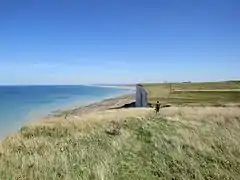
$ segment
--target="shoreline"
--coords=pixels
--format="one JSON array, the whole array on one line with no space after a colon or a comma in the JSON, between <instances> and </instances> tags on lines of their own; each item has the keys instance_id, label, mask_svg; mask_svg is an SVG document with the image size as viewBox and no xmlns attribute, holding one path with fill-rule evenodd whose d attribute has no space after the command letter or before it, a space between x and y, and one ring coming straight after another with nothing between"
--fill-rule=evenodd
<instances>
[{"instance_id":1,"label":"shoreline","mask_svg":"<svg viewBox=\"0 0 240 180\"><path fill-rule=\"evenodd\" d=\"M39 120L38 122L46 121L55 119L55 120L59 119L60 120L70 120L78 118L83 115L85 115L91 113L102 111L118 108L128 103L132 103L134 100L134 94L132 93L126 93L128 94L124 94L116 96L109 97L102 100L93 102L86 105L81 106L74 108L70 108L65 110L61 109L53 112L46 117Z\"/></svg>"},{"instance_id":2,"label":"shoreline","mask_svg":"<svg viewBox=\"0 0 240 180\"><path fill-rule=\"evenodd\" d=\"M11 128L7 133L2 134L2 136L0 136L0 142L1 142L8 137L14 134L19 132L21 128L35 123L40 123L49 119L56 118L56 117L60 118L60 119L64 117L65 114L74 114L74 112L78 112L81 111L81 115L83 113L83 109L88 112L94 110L98 109L98 105L103 107L106 102L111 102L110 104L123 98L123 97L127 97L131 96L132 93L133 95L133 89L129 88L124 88L118 87L118 89L121 89L125 91L123 92L110 94L103 97L98 97L83 101L79 100L71 102L67 104L63 104L61 105L57 108L53 109L45 108L41 109L37 109L33 111L30 111L26 116L25 120L15 128ZM113 88L111 87L105 87L108 88Z\"/></svg>"},{"instance_id":3,"label":"shoreline","mask_svg":"<svg viewBox=\"0 0 240 180\"><path fill-rule=\"evenodd\" d=\"M65 113L70 114L73 112L77 112L82 110L83 109L96 110L97 108L98 107L103 106L101 107L109 108L113 106L116 103L120 101L128 102L133 100L134 92L133 93L134 89L133 88L131 89L126 87L124 88L114 87L116 88L125 90L125 91L120 93L116 93L102 97L98 98L90 99L87 101L80 103L80 102L74 105L73 104L68 106L69 107L63 107L56 110L54 110L49 113L44 117L41 119L44 119L50 117L55 117ZM104 87L107 88L114 88L112 87ZM120 103L120 104L124 105L121 103Z\"/></svg>"},{"instance_id":4,"label":"shoreline","mask_svg":"<svg viewBox=\"0 0 240 180\"><path fill-rule=\"evenodd\" d=\"M47 123L48 122L59 121L59 122L63 121L80 120L82 116L93 113L95 113L99 112L116 108L116 109L128 103L132 103L134 100L134 94L132 93L127 93L129 94L124 94L107 98L105 98L102 100L93 102L86 105L80 106L76 108L71 108L64 110L65 109L60 109L45 116L41 118L38 118L32 119L28 121L17 129L17 130L13 131L6 135L2 137L0 137L0 143L2 142L9 137L11 137L19 133L19 132L23 127L28 126ZM66 115L67 113L67 117L66 119Z\"/></svg>"},{"instance_id":5,"label":"shoreline","mask_svg":"<svg viewBox=\"0 0 240 180\"><path fill-rule=\"evenodd\" d=\"M41 124L45 122L52 121L60 121L65 120L63 121L73 120L90 113L93 113L107 110L111 108L116 108L121 106L127 103L129 103L133 102L134 98L134 94L132 93L127 93L129 94L125 94L114 96L110 96L98 101L95 101L91 103L87 103L86 105L80 105L77 107L73 108L61 109L54 111L53 111L46 115L42 117L36 118L32 118L26 121L26 123L19 127L15 130L10 132L6 135L0 137L0 143L5 140L5 139L14 135L15 134L19 133L19 132L23 127L36 124ZM66 115L67 113L67 117L66 119Z\"/></svg>"},{"instance_id":6,"label":"shoreline","mask_svg":"<svg viewBox=\"0 0 240 180\"><path fill-rule=\"evenodd\" d=\"M130 93L125 93L121 95L114 96L110 96L99 101L95 101L86 105L79 106L79 107L64 109L60 109L52 112L45 116L41 118L37 118L26 121L27 122L17 129L2 137L0 137L0 143L9 137L13 136L14 134L18 134L21 129L23 127L40 123L40 124L44 124L44 122L58 121L62 121L62 120L66 121L81 118L81 116L86 115L90 113L94 113L111 109L112 108L117 108L124 105L125 104L130 103L134 101L134 94L129 92ZM66 117L65 119L66 115L67 113L67 119Z\"/></svg>"},{"instance_id":7,"label":"shoreline","mask_svg":"<svg viewBox=\"0 0 240 180\"><path fill-rule=\"evenodd\" d=\"M46 118L51 117L58 114L58 113L71 111L76 109L80 109L87 106L100 103L101 105L101 102L106 100L115 98L117 99L120 97L127 95L133 94L133 89L127 88L117 88L125 91L123 92L110 94L105 96L93 98L89 98L84 100L80 99L80 100L75 99L74 102L72 99L72 101L65 104L62 104L57 107L53 108L48 108L50 107L43 108L44 112L39 114L42 114L40 115L35 115L39 112L37 108L35 114L32 110L32 112L30 112L27 118L26 122L32 122L41 120ZM113 88L111 87L105 87L108 88ZM40 108L39 110L41 110Z\"/></svg>"}]
</instances>

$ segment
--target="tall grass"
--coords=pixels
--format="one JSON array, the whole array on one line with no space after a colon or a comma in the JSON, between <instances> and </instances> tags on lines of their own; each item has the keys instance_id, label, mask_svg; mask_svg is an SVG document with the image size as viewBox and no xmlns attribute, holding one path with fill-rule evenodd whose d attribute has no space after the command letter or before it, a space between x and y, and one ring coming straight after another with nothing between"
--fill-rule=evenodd
<instances>
[{"instance_id":1,"label":"tall grass","mask_svg":"<svg viewBox=\"0 0 240 180\"><path fill-rule=\"evenodd\" d=\"M94 115L84 116L82 120L56 121L51 121L25 127L17 134L10 137L3 141L0 146L0 179L5 180L17 179L22 180L45 179L49 180L54 179L74 180L81 179L97 179L101 180L118 179L152 179L235 179L239 179L240 175L240 112L238 108L175 108L163 109L158 116L146 109L107 111Z\"/></svg>"}]
</instances>

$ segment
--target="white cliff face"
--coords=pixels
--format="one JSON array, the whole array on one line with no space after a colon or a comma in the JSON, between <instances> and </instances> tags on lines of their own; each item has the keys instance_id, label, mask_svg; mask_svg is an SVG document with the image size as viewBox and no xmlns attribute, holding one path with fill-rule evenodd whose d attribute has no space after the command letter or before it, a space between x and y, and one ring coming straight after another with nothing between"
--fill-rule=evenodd
<instances>
[{"instance_id":1,"label":"white cliff face","mask_svg":"<svg viewBox=\"0 0 240 180\"><path fill-rule=\"evenodd\" d=\"M138 85L136 85L136 89L135 102L135 106L138 107L147 107L148 105L148 100L147 96L148 94L146 90L142 86Z\"/></svg>"},{"instance_id":2,"label":"white cliff face","mask_svg":"<svg viewBox=\"0 0 240 180\"><path fill-rule=\"evenodd\" d=\"M142 94L142 107L147 107L148 105L148 96L147 98L148 94L146 90L144 90L146 89L142 87L142 92L141 90Z\"/></svg>"},{"instance_id":3,"label":"white cliff face","mask_svg":"<svg viewBox=\"0 0 240 180\"><path fill-rule=\"evenodd\" d=\"M141 93L141 87L138 85L136 85L136 89L135 100L135 107L141 107L141 103L142 101L141 98L142 100Z\"/></svg>"}]
</instances>

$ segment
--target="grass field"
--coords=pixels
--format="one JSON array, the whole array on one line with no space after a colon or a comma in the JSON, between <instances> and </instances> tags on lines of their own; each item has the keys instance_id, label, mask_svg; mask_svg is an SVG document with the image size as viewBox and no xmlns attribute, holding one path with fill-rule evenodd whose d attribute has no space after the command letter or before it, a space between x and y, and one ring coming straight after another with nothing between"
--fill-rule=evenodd
<instances>
[{"instance_id":1,"label":"grass field","mask_svg":"<svg viewBox=\"0 0 240 180\"><path fill-rule=\"evenodd\" d=\"M152 180L156 179L185 180L189 179L206 180L237 180L240 176L240 107L188 107L174 106L161 109L159 114L155 114L151 108L141 108L100 111L83 115L76 119L66 119L58 117L23 127L19 132L7 138L0 143L0 180L96 180ZM214 84L208 83L204 84L178 84L172 85L172 92L176 91L165 101L180 104L185 104L201 103L213 105L215 103L233 103L238 102L239 92L229 90L239 88L238 81L224 84ZM144 84L150 93L150 101L165 99L170 89L168 84ZM221 93L216 89L229 89ZM200 90L214 90L210 92L200 91ZM180 91L197 89L198 91Z\"/></svg>"},{"instance_id":2,"label":"grass field","mask_svg":"<svg viewBox=\"0 0 240 180\"><path fill-rule=\"evenodd\" d=\"M106 180L112 179L127 180L139 179L143 180L166 179L211 179L215 180L230 179L234 180L240 178L240 112L238 108L205 108L201 107L197 108L172 108L161 109L161 115L156 115L148 109L137 109L117 110L105 112L103 114L91 115L86 116L83 121L73 121L47 122L22 128L20 133L6 139L0 146L0 179L7 180L11 180L15 179L22 180L43 179L54 180L74 180L83 179L87 180L91 179Z\"/></svg>"},{"instance_id":3,"label":"grass field","mask_svg":"<svg viewBox=\"0 0 240 180\"><path fill-rule=\"evenodd\" d=\"M156 103L157 99L162 103L168 103L178 105L192 106L193 105L210 106L208 105L215 106L223 106L230 103L233 104L240 105L240 81L228 81L226 82L220 82L198 83L183 83L161 84L143 84L146 89L148 90L149 94L149 103Z\"/></svg>"}]
</instances>

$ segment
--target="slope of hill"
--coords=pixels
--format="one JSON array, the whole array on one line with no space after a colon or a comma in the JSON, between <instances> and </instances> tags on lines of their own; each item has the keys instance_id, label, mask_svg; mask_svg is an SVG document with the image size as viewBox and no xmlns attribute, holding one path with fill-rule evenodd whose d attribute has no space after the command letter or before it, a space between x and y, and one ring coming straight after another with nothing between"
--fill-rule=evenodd
<instances>
[{"instance_id":1,"label":"slope of hill","mask_svg":"<svg viewBox=\"0 0 240 180\"><path fill-rule=\"evenodd\" d=\"M69 180L86 179L190 179L237 179L240 175L240 112L238 108L219 108L213 107L205 108L201 107L191 108L172 107L161 110L160 115L155 115L151 109L131 109L109 110L82 116L80 120L51 120L22 128L19 133L8 138L1 143L0 150L0 179L65 179Z\"/></svg>"}]
</instances>

